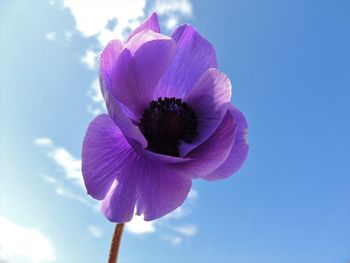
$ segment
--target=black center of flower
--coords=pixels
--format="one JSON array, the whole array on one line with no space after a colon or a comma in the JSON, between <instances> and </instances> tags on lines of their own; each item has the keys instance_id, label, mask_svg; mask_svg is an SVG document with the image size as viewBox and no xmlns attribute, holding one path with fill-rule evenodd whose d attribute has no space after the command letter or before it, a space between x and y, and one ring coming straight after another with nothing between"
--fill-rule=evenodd
<instances>
[{"instance_id":1,"label":"black center of flower","mask_svg":"<svg viewBox=\"0 0 350 263\"><path fill-rule=\"evenodd\" d=\"M156 101L151 101L149 108L145 109L141 118L139 126L148 143L148 149L154 152L177 157L179 156L179 152L178 148L181 142L181 141L190 142L197 136L198 119L196 114L187 104L182 102L181 99L171 98L160 98Z\"/></svg>"}]
</instances>

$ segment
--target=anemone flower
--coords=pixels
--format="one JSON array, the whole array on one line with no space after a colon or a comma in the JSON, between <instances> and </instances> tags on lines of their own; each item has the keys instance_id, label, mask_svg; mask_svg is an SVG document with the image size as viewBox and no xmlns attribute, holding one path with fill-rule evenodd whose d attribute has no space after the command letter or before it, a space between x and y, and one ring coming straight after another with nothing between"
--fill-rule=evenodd
<instances>
[{"instance_id":1,"label":"anemone flower","mask_svg":"<svg viewBox=\"0 0 350 263\"><path fill-rule=\"evenodd\" d=\"M110 221L121 223L130 221L135 213L143 216L146 221L154 220L163 216L180 206L186 198L191 188L192 179L201 178L209 181L227 178L238 170L246 158L249 146L246 141L247 123L241 112L231 104L231 84L229 78L218 69L214 47L190 25L181 25L174 30L170 37L161 34L156 13L154 13L128 36L126 42L115 40L110 41L103 51L100 58L100 85L108 113L97 116L89 125L83 144L82 157L82 168L84 181L88 194L102 202L101 210Z\"/></svg>"}]
</instances>

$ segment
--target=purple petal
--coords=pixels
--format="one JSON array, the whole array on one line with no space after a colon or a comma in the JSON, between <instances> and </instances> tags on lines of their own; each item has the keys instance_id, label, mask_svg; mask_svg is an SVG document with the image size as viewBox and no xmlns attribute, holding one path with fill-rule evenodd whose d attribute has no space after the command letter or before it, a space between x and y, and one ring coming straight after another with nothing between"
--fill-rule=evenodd
<instances>
[{"instance_id":1,"label":"purple petal","mask_svg":"<svg viewBox=\"0 0 350 263\"><path fill-rule=\"evenodd\" d=\"M191 159L189 158L175 157L167 155L161 154L156 153L148 150L142 149L141 148L139 154L144 157L144 158L163 163L180 163L190 161Z\"/></svg>"},{"instance_id":2,"label":"purple petal","mask_svg":"<svg viewBox=\"0 0 350 263\"><path fill-rule=\"evenodd\" d=\"M133 111L139 113L140 116L147 106L148 107L153 98L154 91L160 79L171 63L175 52L176 46L175 42L172 39L152 31L147 31L140 33L126 45L126 48L129 48L129 43L132 54L134 52L133 58L130 69L130 74L135 78L128 83L129 90L122 93L129 98L125 104L132 107ZM134 51L135 47L132 42L138 38L140 38L136 44L140 46ZM139 44L143 42L143 45ZM133 90L130 90L131 86Z\"/></svg>"},{"instance_id":3,"label":"purple petal","mask_svg":"<svg viewBox=\"0 0 350 263\"><path fill-rule=\"evenodd\" d=\"M146 221L154 220L174 210L184 202L191 188L192 183L190 178L182 176L175 172L167 169L163 164L156 162L151 162L145 159L138 163L138 167L134 168L143 174L140 184L140 196L137 202L137 214L139 215L143 214Z\"/></svg>"},{"instance_id":4,"label":"purple petal","mask_svg":"<svg viewBox=\"0 0 350 263\"><path fill-rule=\"evenodd\" d=\"M228 157L224 163L212 173L202 178L209 180L214 180L223 179L228 177L234 174L241 166L245 160L248 154L249 146L246 139L247 135L247 123L244 116L238 109L231 104L230 111L235 122L237 126L237 130L235 140L230 153Z\"/></svg>"},{"instance_id":5,"label":"purple petal","mask_svg":"<svg viewBox=\"0 0 350 263\"><path fill-rule=\"evenodd\" d=\"M149 30L140 33L130 40L121 53L117 62L112 76L111 87L111 91L114 97L124 105L132 114L128 114L138 122L143 112L149 105L152 100L155 87L160 78L171 62L175 49L175 42L170 38Z\"/></svg>"},{"instance_id":6,"label":"purple petal","mask_svg":"<svg viewBox=\"0 0 350 263\"><path fill-rule=\"evenodd\" d=\"M132 162L136 161L137 155L135 154L131 154L128 159L125 160L124 165L123 163L124 168L117 180L113 184L105 199L104 199L102 203L101 210L110 221L120 223L127 222L131 220L133 216L137 199L137 191L138 175L134 173L129 172L127 168L132 166Z\"/></svg>"},{"instance_id":7,"label":"purple petal","mask_svg":"<svg viewBox=\"0 0 350 263\"><path fill-rule=\"evenodd\" d=\"M147 146L147 142L140 130L137 126L133 124L129 117L123 109L124 107L116 99L111 92L112 87L119 86L121 87L126 86L125 76L128 71L129 64L131 60L131 55L129 51L124 49L121 53L122 44L117 40L115 40L110 42L102 52L100 60L100 85L107 109L111 117L115 123L121 130L124 135L129 141L131 143L136 142L145 147Z\"/></svg>"},{"instance_id":8,"label":"purple petal","mask_svg":"<svg viewBox=\"0 0 350 263\"><path fill-rule=\"evenodd\" d=\"M187 155L192 161L176 164L167 164L168 169L172 169L176 170L186 176L193 178L205 177L206 175L211 173L217 169L226 160L229 153L232 148L234 141L236 130L236 125L234 121L231 113L227 112L221 123L217 129L207 140L192 151Z\"/></svg>"},{"instance_id":9,"label":"purple petal","mask_svg":"<svg viewBox=\"0 0 350 263\"><path fill-rule=\"evenodd\" d=\"M116 126L111 118L107 115L100 115L94 119L88 128L83 145L82 168L85 185L90 195L97 199L103 199L102 210L108 219L114 222L126 222L131 220L137 202L138 212L144 214L145 220L153 220L162 216L175 209L183 203L191 187L191 179L181 175L175 170L168 170L162 162L143 157L136 153L123 135L120 129Z\"/></svg>"},{"instance_id":10,"label":"purple petal","mask_svg":"<svg viewBox=\"0 0 350 263\"><path fill-rule=\"evenodd\" d=\"M180 146L180 155L184 156L193 149L202 143L215 131L222 121L227 111L231 97L231 83L227 76L216 69L213 68L206 71L194 87L183 99L196 113L198 117L198 135L192 143L182 143Z\"/></svg>"},{"instance_id":11,"label":"purple petal","mask_svg":"<svg viewBox=\"0 0 350 263\"><path fill-rule=\"evenodd\" d=\"M157 14L153 12L145 21L130 33L128 37L126 42L127 42L135 35L140 32L147 30L151 30L159 34L160 30Z\"/></svg>"},{"instance_id":12,"label":"purple petal","mask_svg":"<svg viewBox=\"0 0 350 263\"><path fill-rule=\"evenodd\" d=\"M126 43L125 48L126 48L134 55L137 50L143 45L148 42L155 41L162 41L166 42L171 45L176 45L176 43L172 38L162 34L155 32L151 30L145 30L136 35Z\"/></svg>"},{"instance_id":13,"label":"purple petal","mask_svg":"<svg viewBox=\"0 0 350 263\"><path fill-rule=\"evenodd\" d=\"M100 200L105 197L113 182L118 176L121 171L122 165L124 161L133 150L126 140L118 127L114 123L112 119L107 115L99 115L91 122L88 128L83 142L82 159L82 171L85 184L88 194L95 198Z\"/></svg>"},{"instance_id":14,"label":"purple petal","mask_svg":"<svg viewBox=\"0 0 350 263\"><path fill-rule=\"evenodd\" d=\"M103 72L104 77L105 75L105 80L108 86L111 86L112 76L113 70L114 72L115 65L122 50L124 45L117 39L115 40L110 41L104 49L100 57L100 72ZM103 95L104 90L101 90Z\"/></svg>"},{"instance_id":15,"label":"purple petal","mask_svg":"<svg viewBox=\"0 0 350 263\"><path fill-rule=\"evenodd\" d=\"M210 68L216 68L217 64L215 51L211 44L197 32L194 28L189 25L182 25L176 29L172 34L172 38L177 42L177 47L173 62L158 84L154 98L163 97L171 97L182 98L195 84L206 70Z\"/></svg>"},{"instance_id":16,"label":"purple petal","mask_svg":"<svg viewBox=\"0 0 350 263\"><path fill-rule=\"evenodd\" d=\"M168 170L163 163L143 158L135 153L124 160L123 169L114 185L103 202L102 210L108 219L113 222L126 222L131 220L136 204L138 216L143 214L146 221L154 220L174 210L182 204L186 198L191 188L191 178L180 175L176 170Z\"/></svg>"},{"instance_id":17,"label":"purple petal","mask_svg":"<svg viewBox=\"0 0 350 263\"><path fill-rule=\"evenodd\" d=\"M146 31L138 34L126 45L123 51L116 55L114 45L108 45L103 52L101 56L100 71L100 81L108 112L126 137L140 143L143 147L147 146L147 142L137 126L134 125L130 119L139 120L142 113L152 99L153 91L159 79L168 66L172 58L175 47L175 42L170 38L150 31ZM148 66L152 63L152 67Z\"/></svg>"}]
</instances>

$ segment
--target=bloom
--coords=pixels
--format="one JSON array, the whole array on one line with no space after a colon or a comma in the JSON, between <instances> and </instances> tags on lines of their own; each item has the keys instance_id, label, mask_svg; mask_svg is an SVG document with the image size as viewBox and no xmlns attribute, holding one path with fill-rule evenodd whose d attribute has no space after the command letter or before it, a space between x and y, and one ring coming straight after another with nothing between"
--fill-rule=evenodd
<instances>
[{"instance_id":1,"label":"bloom","mask_svg":"<svg viewBox=\"0 0 350 263\"><path fill-rule=\"evenodd\" d=\"M153 13L150 17L131 33L125 43L113 39L103 50L100 60L100 84L108 112L98 116L90 123L83 142L82 161L82 173L87 191L94 199L103 200L101 209L109 220L115 222L126 222L131 220L136 208L136 214L143 214L146 221L156 219L174 210L184 202L191 188L192 179L201 178L208 180L216 180L228 177L238 170L246 158L248 150L246 139L247 122L241 112L230 103L231 95L231 83L227 76L218 70L215 51L210 43L205 39L190 25L183 25L176 28L170 37L160 34L157 15Z\"/></svg>"}]
</instances>

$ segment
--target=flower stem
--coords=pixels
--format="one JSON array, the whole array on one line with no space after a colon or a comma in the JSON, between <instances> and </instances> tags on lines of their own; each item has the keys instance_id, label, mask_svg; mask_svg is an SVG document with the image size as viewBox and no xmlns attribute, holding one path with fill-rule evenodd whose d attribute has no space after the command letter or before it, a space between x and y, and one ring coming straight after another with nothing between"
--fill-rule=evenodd
<instances>
[{"instance_id":1,"label":"flower stem","mask_svg":"<svg viewBox=\"0 0 350 263\"><path fill-rule=\"evenodd\" d=\"M116 224L113 236L111 242L110 251L109 256L108 263L117 263L118 254L123 232L124 226L126 224L122 223L120 224Z\"/></svg>"}]
</instances>

